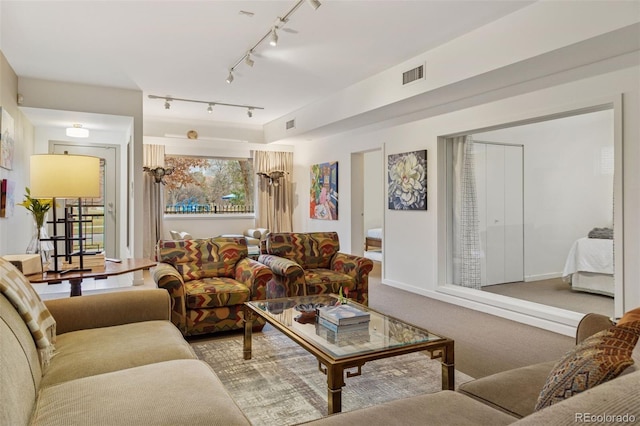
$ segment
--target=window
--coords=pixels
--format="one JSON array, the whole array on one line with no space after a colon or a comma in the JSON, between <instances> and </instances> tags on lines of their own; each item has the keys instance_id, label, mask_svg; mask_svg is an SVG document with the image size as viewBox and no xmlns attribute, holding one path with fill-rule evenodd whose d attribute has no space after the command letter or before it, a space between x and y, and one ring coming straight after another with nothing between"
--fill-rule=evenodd
<instances>
[{"instance_id":1,"label":"window","mask_svg":"<svg viewBox=\"0 0 640 426\"><path fill-rule=\"evenodd\" d=\"M234 214L254 212L254 175L252 159L230 159L178 156L165 156L165 166L174 168L173 173L165 177L165 214L184 214L203 213L212 214L229 213Z\"/></svg>"}]
</instances>

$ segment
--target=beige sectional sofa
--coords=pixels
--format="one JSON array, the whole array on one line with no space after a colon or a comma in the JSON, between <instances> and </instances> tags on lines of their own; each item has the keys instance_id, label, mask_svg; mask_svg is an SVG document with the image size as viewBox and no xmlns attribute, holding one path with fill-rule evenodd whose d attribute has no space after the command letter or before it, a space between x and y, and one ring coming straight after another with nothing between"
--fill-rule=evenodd
<instances>
[{"instance_id":1,"label":"beige sectional sofa","mask_svg":"<svg viewBox=\"0 0 640 426\"><path fill-rule=\"evenodd\" d=\"M635 363L616 378L550 406L534 412L538 397L556 361L542 363L499 373L466 383L456 391L445 391L392 401L384 404L330 416L304 424L318 426L383 426L399 424L404 426L451 425L489 425L494 426L512 424L537 426L541 425L612 424L640 424L640 351L637 343L633 356ZM587 314L579 325L576 339L577 343L601 330L608 328L613 324L607 317L595 314ZM532 350L544 350L544 348L532 348Z\"/></svg>"},{"instance_id":2,"label":"beige sectional sofa","mask_svg":"<svg viewBox=\"0 0 640 426\"><path fill-rule=\"evenodd\" d=\"M54 355L43 371L34 339L24 320L6 296L0 294L0 424L9 426L36 425L249 425L248 421L229 395L218 378L206 363L198 360L178 329L170 321L170 298L166 290L160 289L109 293L48 301L46 305L56 322L57 332ZM0 279L7 280L7 267L5 263Z\"/></svg>"}]
</instances>

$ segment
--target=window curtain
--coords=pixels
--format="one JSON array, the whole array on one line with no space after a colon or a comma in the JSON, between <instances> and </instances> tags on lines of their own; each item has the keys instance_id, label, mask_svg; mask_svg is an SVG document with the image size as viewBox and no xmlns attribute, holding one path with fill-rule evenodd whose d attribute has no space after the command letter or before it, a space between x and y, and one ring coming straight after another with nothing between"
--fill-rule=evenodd
<instances>
[{"instance_id":1,"label":"window curtain","mask_svg":"<svg viewBox=\"0 0 640 426\"><path fill-rule=\"evenodd\" d=\"M472 136L462 136L450 139L453 151L453 283L460 286L477 289L481 289L481 272L478 211L475 176L475 168Z\"/></svg>"},{"instance_id":2,"label":"window curtain","mask_svg":"<svg viewBox=\"0 0 640 426\"><path fill-rule=\"evenodd\" d=\"M286 172L283 178L279 180L279 185L270 185L267 179L259 178L257 188L257 198L256 227L266 228L273 232L292 232L292 223L293 193L291 179L293 168L293 152L254 151L254 170L257 172L263 172L267 173L278 170Z\"/></svg>"},{"instance_id":3,"label":"window curtain","mask_svg":"<svg viewBox=\"0 0 640 426\"><path fill-rule=\"evenodd\" d=\"M143 246L143 256L146 258L155 259L156 247L157 242L163 238L164 232L163 225L164 203L164 195L161 183L156 183L152 174L144 172L143 205L145 209L144 213ZM164 163L165 149L164 145L155 145L145 144L143 147L143 165L151 168L164 167Z\"/></svg>"}]
</instances>

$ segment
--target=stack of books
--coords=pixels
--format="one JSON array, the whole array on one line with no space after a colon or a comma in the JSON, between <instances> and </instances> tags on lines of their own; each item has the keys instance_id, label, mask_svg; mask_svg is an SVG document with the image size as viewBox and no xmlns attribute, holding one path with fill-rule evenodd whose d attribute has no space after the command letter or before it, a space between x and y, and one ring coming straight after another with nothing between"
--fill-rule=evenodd
<instances>
[{"instance_id":1,"label":"stack of books","mask_svg":"<svg viewBox=\"0 0 640 426\"><path fill-rule=\"evenodd\" d=\"M353 344L369 342L370 338L369 332L370 314L351 305L345 304L333 306L326 306L318 308L318 324L316 328L316 333L331 343L341 346L349 344Z\"/></svg>"}]
</instances>

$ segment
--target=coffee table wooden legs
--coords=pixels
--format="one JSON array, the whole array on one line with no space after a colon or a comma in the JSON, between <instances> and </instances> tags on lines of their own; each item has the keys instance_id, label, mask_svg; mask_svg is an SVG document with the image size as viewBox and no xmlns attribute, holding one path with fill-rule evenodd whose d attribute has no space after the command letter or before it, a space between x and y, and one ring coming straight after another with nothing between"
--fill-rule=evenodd
<instances>
[{"instance_id":1,"label":"coffee table wooden legs","mask_svg":"<svg viewBox=\"0 0 640 426\"><path fill-rule=\"evenodd\" d=\"M252 355L252 329L254 321L254 312L249 308L245 306L244 311L245 320L244 327L243 352L243 356L244 360L250 360Z\"/></svg>"},{"instance_id":2,"label":"coffee table wooden legs","mask_svg":"<svg viewBox=\"0 0 640 426\"><path fill-rule=\"evenodd\" d=\"M442 349L442 356L441 360L442 372L442 390L455 390L455 377L454 354L454 342L449 340Z\"/></svg>"},{"instance_id":3,"label":"coffee table wooden legs","mask_svg":"<svg viewBox=\"0 0 640 426\"><path fill-rule=\"evenodd\" d=\"M328 414L332 414L341 412L342 390L345 384L344 379L344 366L340 365L332 365L324 366L319 360L319 370L327 375L328 401Z\"/></svg>"}]
</instances>

